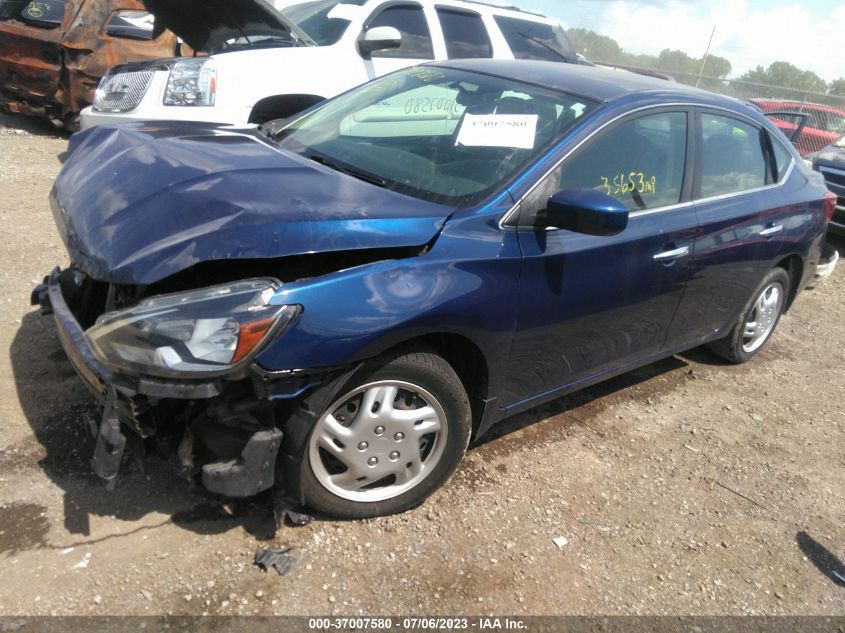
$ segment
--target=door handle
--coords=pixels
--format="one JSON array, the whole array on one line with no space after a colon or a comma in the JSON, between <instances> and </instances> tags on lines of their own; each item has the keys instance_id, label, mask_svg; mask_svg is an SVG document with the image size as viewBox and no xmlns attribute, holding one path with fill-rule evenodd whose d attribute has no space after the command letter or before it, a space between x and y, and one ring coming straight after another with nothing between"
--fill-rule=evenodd
<instances>
[{"instance_id":1,"label":"door handle","mask_svg":"<svg viewBox=\"0 0 845 633\"><path fill-rule=\"evenodd\" d=\"M759 235L767 238L772 237L779 234L783 232L783 225L776 225L767 228L759 232Z\"/></svg>"},{"instance_id":2,"label":"door handle","mask_svg":"<svg viewBox=\"0 0 845 633\"><path fill-rule=\"evenodd\" d=\"M668 262L680 259L689 256L690 250L688 246L681 247L654 255L653 259L657 262Z\"/></svg>"}]
</instances>

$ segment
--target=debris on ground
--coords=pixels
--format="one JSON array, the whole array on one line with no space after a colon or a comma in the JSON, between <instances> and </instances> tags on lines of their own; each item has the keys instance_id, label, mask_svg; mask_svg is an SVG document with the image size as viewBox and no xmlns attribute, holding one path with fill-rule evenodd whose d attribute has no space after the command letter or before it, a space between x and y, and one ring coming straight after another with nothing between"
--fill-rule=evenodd
<instances>
[{"instance_id":1,"label":"debris on ground","mask_svg":"<svg viewBox=\"0 0 845 633\"><path fill-rule=\"evenodd\" d=\"M559 548L557 549L563 550L569 543L568 539L564 537L557 537L552 539L553 543Z\"/></svg>"},{"instance_id":2,"label":"debris on ground","mask_svg":"<svg viewBox=\"0 0 845 633\"><path fill-rule=\"evenodd\" d=\"M285 525L293 527L300 527L308 525L314 519L309 515L299 512L295 510L298 506L288 498L278 496L274 498L273 510L277 529Z\"/></svg>"},{"instance_id":3,"label":"debris on ground","mask_svg":"<svg viewBox=\"0 0 845 633\"><path fill-rule=\"evenodd\" d=\"M266 572L272 568L276 570L278 574L284 576L291 572L296 566L301 558L302 554L290 554L295 549L291 544L278 548L260 549L256 551L254 564Z\"/></svg>"},{"instance_id":4,"label":"debris on ground","mask_svg":"<svg viewBox=\"0 0 845 633\"><path fill-rule=\"evenodd\" d=\"M89 552L84 555L82 559L71 567L71 570L83 569L88 567L91 559L91 553Z\"/></svg>"}]
</instances>

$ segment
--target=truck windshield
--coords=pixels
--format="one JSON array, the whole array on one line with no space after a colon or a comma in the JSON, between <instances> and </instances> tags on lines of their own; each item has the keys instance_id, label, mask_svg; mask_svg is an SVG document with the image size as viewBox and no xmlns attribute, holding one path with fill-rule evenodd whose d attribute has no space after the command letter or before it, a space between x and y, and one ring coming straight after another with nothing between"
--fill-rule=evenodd
<instances>
[{"instance_id":1,"label":"truck windshield","mask_svg":"<svg viewBox=\"0 0 845 633\"><path fill-rule=\"evenodd\" d=\"M17 20L35 26L43 28L56 28L62 24L67 6L66 0L0 0L0 20Z\"/></svg>"},{"instance_id":2,"label":"truck windshield","mask_svg":"<svg viewBox=\"0 0 845 633\"><path fill-rule=\"evenodd\" d=\"M293 22L303 31L319 46L327 46L337 43L346 31L351 22L346 16L350 15L350 8L353 12L367 0L317 0L294 5L283 9L280 12Z\"/></svg>"}]
</instances>

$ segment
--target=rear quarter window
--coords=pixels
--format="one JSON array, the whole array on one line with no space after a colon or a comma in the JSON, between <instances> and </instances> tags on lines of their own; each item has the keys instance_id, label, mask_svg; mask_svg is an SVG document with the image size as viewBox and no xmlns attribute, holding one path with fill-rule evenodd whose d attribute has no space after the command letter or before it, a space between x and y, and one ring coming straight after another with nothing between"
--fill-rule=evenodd
<instances>
[{"instance_id":1,"label":"rear quarter window","mask_svg":"<svg viewBox=\"0 0 845 633\"><path fill-rule=\"evenodd\" d=\"M770 139L773 150L775 162L775 167L777 174L777 181L780 182L785 178L786 174L794 159L792 155L775 136L770 134Z\"/></svg>"}]
</instances>

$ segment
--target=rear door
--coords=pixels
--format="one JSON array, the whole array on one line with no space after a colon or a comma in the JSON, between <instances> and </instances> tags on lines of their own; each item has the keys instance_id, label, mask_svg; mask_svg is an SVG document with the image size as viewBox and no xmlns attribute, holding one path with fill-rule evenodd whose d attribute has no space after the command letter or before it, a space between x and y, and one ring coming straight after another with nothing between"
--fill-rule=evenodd
<instances>
[{"instance_id":1,"label":"rear door","mask_svg":"<svg viewBox=\"0 0 845 633\"><path fill-rule=\"evenodd\" d=\"M696 110L697 166L693 190L696 211L701 229L695 244L692 275L670 335L678 343L708 336L733 321L767 272L790 236L790 212L778 183L787 176L792 166L791 154L781 149L784 165L777 166L773 144L779 142L753 121L722 111Z\"/></svg>"},{"instance_id":2,"label":"rear door","mask_svg":"<svg viewBox=\"0 0 845 633\"><path fill-rule=\"evenodd\" d=\"M517 310L517 322L507 380L511 405L554 391L660 352L688 278L697 222L693 206L684 203L690 177L686 170L689 113L684 108L647 111L627 118L597 134L553 172L522 202L517 231L523 259ZM546 230L533 227L535 217L545 209L551 194L573 187L591 187L617 197L631 209L628 229L613 237L595 237L558 229Z\"/></svg>"}]
</instances>

